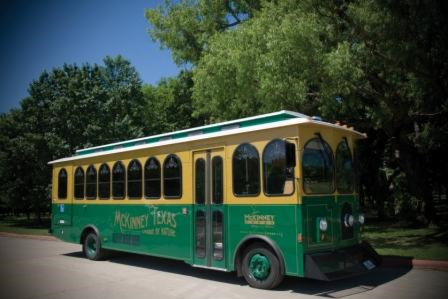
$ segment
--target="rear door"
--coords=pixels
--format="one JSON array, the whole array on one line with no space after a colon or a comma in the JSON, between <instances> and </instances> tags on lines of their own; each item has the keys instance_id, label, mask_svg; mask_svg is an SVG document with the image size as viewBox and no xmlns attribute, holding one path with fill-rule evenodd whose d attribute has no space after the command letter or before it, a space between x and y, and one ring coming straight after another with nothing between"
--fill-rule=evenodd
<instances>
[{"instance_id":1,"label":"rear door","mask_svg":"<svg viewBox=\"0 0 448 299\"><path fill-rule=\"evenodd\" d=\"M225 238L224 233L225 221L223 205L224 199L224 150L221 148L194 152L193 163L194 201L195 199L194 210L194 264L197 266L226 269L226 265L224 249L225 247Z\"/></svg>"}]
</instances>

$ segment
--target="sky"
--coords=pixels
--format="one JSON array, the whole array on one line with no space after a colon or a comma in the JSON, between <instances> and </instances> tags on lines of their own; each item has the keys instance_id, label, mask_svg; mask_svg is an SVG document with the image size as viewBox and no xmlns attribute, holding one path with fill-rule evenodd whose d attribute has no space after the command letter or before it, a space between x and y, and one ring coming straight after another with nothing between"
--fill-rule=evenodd
<instances>
[{"instance_id":1,"label":"sky","mask_svg":"<svg viewBox=\"0 0 448 299\"><path fill-rule=\"evenodd\" d=\"M121 55L135 67L144 83L156 84L162 77L169 77L177 75L180 69L176 66L172 59L169 51L160 49L160 44L152 40L147 32L150 26L144 16L145 8L153 8L163 1L147 0L42 0L37 1L29 0L0 0L0 113L6 112L13 108L19 107L21 99L27 96L29 84L38 77L45 70L49 71L66 63L75 63L79 65L86 63L92 63L102 64L103 57Z\"/></svg>"}]
</instances>

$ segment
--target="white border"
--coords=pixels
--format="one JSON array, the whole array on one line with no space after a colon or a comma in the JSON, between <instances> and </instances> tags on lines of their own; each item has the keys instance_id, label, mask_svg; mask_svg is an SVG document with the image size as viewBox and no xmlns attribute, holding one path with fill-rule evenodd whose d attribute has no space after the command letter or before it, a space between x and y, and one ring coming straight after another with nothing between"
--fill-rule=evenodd
<instances>
[{"instance_id":1,"label":"white border","mask_svg":"<svg viewBox=\"0 0 448 299\"><path fill-rule=\"evenodd\" d=\"M366 138L366 135L347 127L326 122L312 120L308 118L296 118L287 120L270 123L257 125L231 130L199 135L161 141L153 143L131 146L133 147L128 147L115 149L76 156L64 158L48 162L48 164L53 164L78 160L92 158L94 157L110 155L120 153L169 145L184 143L192 141L210 139L225 136L269 129L305 123L312 123L334 128L341 129L355 134L362 138Z\"/></svg>"}]
</instances>

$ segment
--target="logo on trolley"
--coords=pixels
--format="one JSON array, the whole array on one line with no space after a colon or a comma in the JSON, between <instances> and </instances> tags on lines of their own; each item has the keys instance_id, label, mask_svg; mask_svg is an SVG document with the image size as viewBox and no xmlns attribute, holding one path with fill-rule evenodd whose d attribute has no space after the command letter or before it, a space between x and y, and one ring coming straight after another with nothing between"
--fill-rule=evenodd
<instances>
[{"instance_id":1,"label":"logo on trolley","mask_svg":"<svg viewBox=\"0 0 448 299\"><path fill-rule=\"evenodd\" d=\"M244 217L244 223L248 225L264 225L271 226L275 225L275 216L273 215L267 215L249 214L245 214Z\"/></svg>"}]
</instances>

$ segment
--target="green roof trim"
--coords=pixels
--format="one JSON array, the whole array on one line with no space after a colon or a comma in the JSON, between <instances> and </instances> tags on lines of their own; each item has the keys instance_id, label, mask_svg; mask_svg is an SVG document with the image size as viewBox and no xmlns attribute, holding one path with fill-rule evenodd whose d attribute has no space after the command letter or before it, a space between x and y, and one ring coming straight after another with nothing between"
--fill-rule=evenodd
<instances>
[{"instance_id":1,"label":"green roof trim","mask_svg":"<svg viewBox=\"0 0 448 299\"><path fill-rule=\"evenodd\" d=\"M149 144L171 139L185 138L199 134L208 134L218 132L224 130L228 127L228 129L249 127L282 121L294 118L302 118L308 116L298 113L284 110L277 112L240 119L214 124L183 130L146 137L110 144L99 146L78 150L76 152L76 156L85 155L98 152L105 152L119 148L126 148L144 144Z\"/></svg>"}]
</instances>

